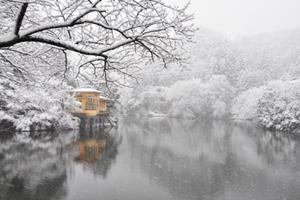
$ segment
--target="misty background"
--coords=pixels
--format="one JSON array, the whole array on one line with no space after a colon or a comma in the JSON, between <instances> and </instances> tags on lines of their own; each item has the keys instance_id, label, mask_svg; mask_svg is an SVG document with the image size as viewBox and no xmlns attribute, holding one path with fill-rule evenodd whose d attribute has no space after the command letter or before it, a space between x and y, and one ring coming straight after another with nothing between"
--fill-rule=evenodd
<instances>
[{"instance_id":1,"label":"misty background","mask_svg":"<svg viewBox=\"0 0 300 200\"><path fill-rule=\"evenodd\" d=\"M197 26L201 26L213 30L218 31L230 37L246 35L250 35L262 33L278 31L282 30L299 28L300 26L299 22L300 16L300 2L296 0L225 0L212 0L208 1L204 0L193 0L189 1L169 0L167 2L181 6L185 5L188 2L190 2L189 12L194 14L194 21Z\"/></svg>"}]
</instances>

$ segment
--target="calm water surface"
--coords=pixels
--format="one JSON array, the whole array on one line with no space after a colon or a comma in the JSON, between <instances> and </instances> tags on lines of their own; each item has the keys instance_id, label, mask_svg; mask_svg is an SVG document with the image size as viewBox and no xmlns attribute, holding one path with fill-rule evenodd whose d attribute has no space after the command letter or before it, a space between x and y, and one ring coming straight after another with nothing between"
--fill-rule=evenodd
<instances>
[{"instance_id":1,"label":"calm water surface","mask_svg":"<svg viewBox=\"0 0 300 200\"><path fill-rule=\"evenodd\" d=\"M136 119L121 121L118 129L101 131L96 129L89 129L58 134L45 134L34 136L17 135L12 138L0 138L0 199L7 200L94 200L169 200L173 199L186 200L300 200L300 143L299 139L280 134L273 134L261 130L250 125L243 125L230 122L209 122L160 119Z\"/></svg>"}]
</instances>

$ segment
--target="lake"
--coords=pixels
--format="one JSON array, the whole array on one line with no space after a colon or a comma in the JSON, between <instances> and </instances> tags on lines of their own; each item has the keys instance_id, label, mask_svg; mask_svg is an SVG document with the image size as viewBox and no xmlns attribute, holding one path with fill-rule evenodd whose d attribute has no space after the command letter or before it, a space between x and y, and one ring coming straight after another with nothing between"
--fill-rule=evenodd
<instances>
[{"instance_id":1,"label":"lake","mask_svg":"<svg viewBox=\"0 0 300 200\"><path fill-rule=\"evenodd\" d=\"M300 139L290 135L265 131L249 123L240 123L229 121L202 121L152 118L150 119L126 119L120 120L118 128L101 130L97 128L86 127L79 131L72 131L60 133L20 134L9 137L2 136L0 142L0 199L7 200L97 200L101 199L109 200L221 200L300 200Z\"/></svg>"}]
</instances>

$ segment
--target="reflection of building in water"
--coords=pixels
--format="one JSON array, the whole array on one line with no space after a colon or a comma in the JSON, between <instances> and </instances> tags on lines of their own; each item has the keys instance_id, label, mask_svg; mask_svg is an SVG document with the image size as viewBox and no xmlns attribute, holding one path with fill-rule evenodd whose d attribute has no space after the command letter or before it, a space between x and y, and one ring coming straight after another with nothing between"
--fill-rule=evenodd
<instances>
[{"instance_id":1,"label":"reflection of building in water","mask_svg":"<svg viewBox=\"0 0 300 200\"><path fill-rule=\"evenodd\" d=\"M79 156L76 157L75 160L80 161L90 162L94 162L99 159L101 153L105 148L106 144L106 140L102 139L92 139L88 140L74 142L79 146Z\"/></svg>"},{"instance_id":2,"label":"reflection of building in water","mask_svg":"<svg viewBox=\"0 0 300 200\"><path fill-rule=\"evenodd\" d=\"M92 130L91 132L81 132L73 131L69 133L66 132L61 134L46 133L44 134L20 137L13 137L10 139L0 139L0 200L5 200L9 199L16 200L44 200L57 199L55 200L65 199L68 194L69 187L68 185L74 173L77 173L75 165L82 165L86 173L88 172L94 175L99 175L105 177L108 173L115 160L118 153L118 148L120 144L120 137L113 129L109 131ZM74 162L75 157L79 162Z\"/></svg>"},{"instance_id":3,"label":"reflection of building in water","mask_svg":"<svg viewBox=\"0 0 300 200\"><path fill-rule=\"evenodd\" d=\"M104 177L106 176L108 172L115 160L118 153L118 148L121 142L121 138L114 129L107 130L107 129L100 128L96 126L92 126L87 130L84 125L80 132L79 137L73 144L73 148L75 154L73 158L79 165L79 163L83 164L84 169L90 171L95 175L100 175Z\"/></svg>"}]
</instances>

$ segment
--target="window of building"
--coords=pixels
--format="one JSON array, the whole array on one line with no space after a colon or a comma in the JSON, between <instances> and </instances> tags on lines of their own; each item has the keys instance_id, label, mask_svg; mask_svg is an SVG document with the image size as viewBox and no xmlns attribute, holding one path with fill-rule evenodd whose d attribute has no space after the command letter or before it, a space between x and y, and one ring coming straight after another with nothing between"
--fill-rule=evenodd
<instances>
[{"instance_id":1,"label":"window of building","mask_svg":"<svg viewBox=\"0 0 300 200\"><path fill-rule=\"evenodd\" d=\"M98 101L96 97L87 97L86 108L86 110L96 110L98 106Z\"/></svg>"}]
</instances>

